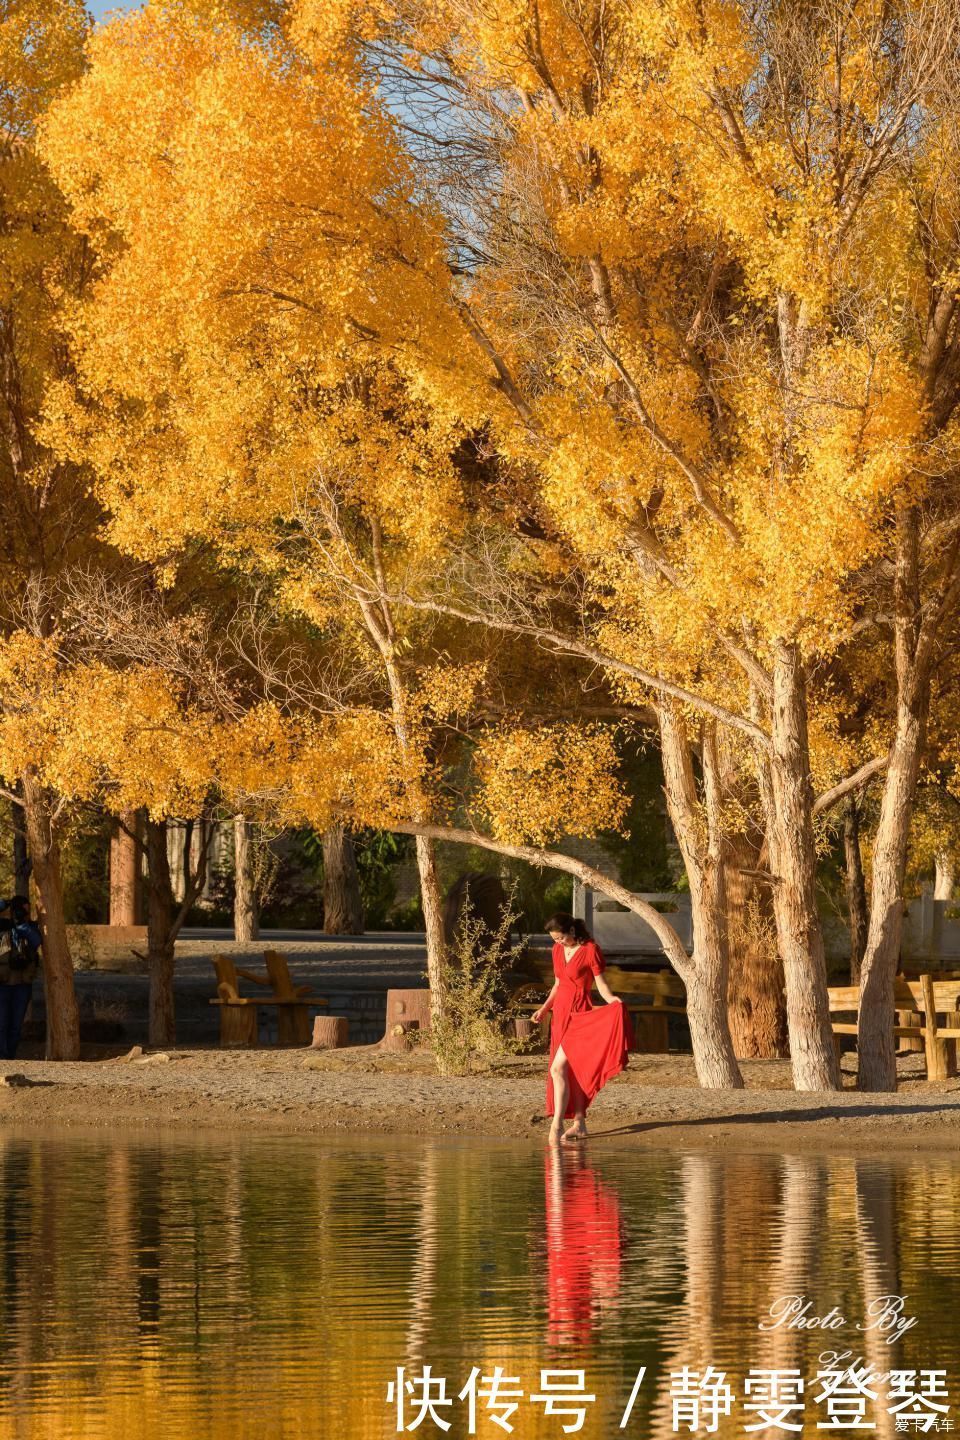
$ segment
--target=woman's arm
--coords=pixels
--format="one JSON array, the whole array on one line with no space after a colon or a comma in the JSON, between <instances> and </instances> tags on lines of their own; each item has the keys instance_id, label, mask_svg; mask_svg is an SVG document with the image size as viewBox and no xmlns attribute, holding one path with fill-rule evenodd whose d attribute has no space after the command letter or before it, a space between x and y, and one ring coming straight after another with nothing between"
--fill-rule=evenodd
<instances>
[{"instance_id":1,"label":"woman's arm","mask_svg":"<svg viewBox=\"0 0 960 1440\"><path fill-rule=\"evenodd\" d=\"M605 961L602 953L595 943L591 942L590 955L590 964L595 984L600 995L607 1003L618 1002L620 998L613 994L604 978L602 973L605 968Z\"/></svg>"},{"instance_id":2,"label":"woman's arm","mask_svg":"<svg viewBox=\"0 0 960 1440\"><path fill-rule=\"evenodd\" d=\"M559 984L559 980L555 979L554 983L544 1004L536 1011L532 1014L531 1019L533 1023L539 1023L552 1007L553 1003Z\"/></svg>"}]
</instances>

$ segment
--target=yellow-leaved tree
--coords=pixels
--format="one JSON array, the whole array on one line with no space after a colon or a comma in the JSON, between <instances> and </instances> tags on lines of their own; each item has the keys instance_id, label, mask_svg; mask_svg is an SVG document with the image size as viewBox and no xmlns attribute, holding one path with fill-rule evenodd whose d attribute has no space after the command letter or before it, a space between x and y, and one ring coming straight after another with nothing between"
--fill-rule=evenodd
<instances>
[{"instance_id":1,"label":"yellow-leaved tree","mask_svg":"<svg viewBox=\"0 0 960 1440\"><path fill-rule=\"evenodd\" d=\"M295 33L318 64L337 44L406 87L405 108L441 91L434 148L422 145L424 176L436 175L465 274L455 291L478 357L485 359L491 430L502 455L540 475L544 503L596 585L596 649L657 693L679 682L700 712L719 706L722 723L750 739L766 841L795 1075L803 1089L836 1085L815 881L814 803L808 722L811 673L858 643L864 618L893 609L898 705L883 751L830 789L833 802L887 764L861 1003L860 1084L869 1090L893 1085L893 987L907 831L939 638L957 597L958 232L956 143L958 15L933 0L850 7L836 0L744 6L686 0L569 5L536 0L505 7L478 0L364 6L302 2Z\"/></svg>"},{"instance_id":2,"label":"yellow-leaved tree","mask_svg":"<svg viewBox=\"0 0 960 1440\"><path fill-rule=\"evenodd\" d=\"M263 21L194 0L120 18L93 39L90 72L45 126L44 152L108 271L73 326L81 385L50 395L50 442L94 465L117 543L138 554L166 556L189 534L278 573L305 613L355 615L378 660L408 826L415 828L428 913L432 837L451 831L433 809L431 737L418 720L422 633L397 613L411 597L430 608L438 540L460 546L454 449L470 433L498 452L505 485L530 492L585 592L577 631L485 606L458 606L459 619L520 630L533 642L600 664L629 698L657 701L669 800L695 892L696 967L660 918L668 953L685 979L707 1071L735 1083L726 1018L728 803L714 777L750 766L783 971L792 1061L800 1089L837 1085L816 892L815 807L837 802L889 760L873 875L872 928L863 969L861 1084L891 1084L892 980L908 823L939 633L957 597L956 124L958 16L933 0L735 5L694 0L415 4L415 0L301 0ZM815 798L809 733L812 672L852 655L867 615L884 611L892 558L898 705L894 735ZM702 783L694 768L689 717L696 715ZM511 504L495 509L495 523L512 525Z\"/></svg>"},{"instance_id":3,"label":"yellow-leaved tree","mask_svg":"<svg viewBox=\"0 0 960 1440\"><path fill-rule=\"evenodd\" d=\"M316 67L273 34L256 42L219 16L204 23L191 7L151 7L98 33L91 46L89 73L46 128L44 149L106 269L90 304L77 309L74 340L81 384L50 393L48 437L93 466L117 545L144 558L167 560L198 534L216 545L221 555L272 574L287 607L337 630L353 665L374 670L373 707L347 719L348 747L327 731L318 749L307 724L283 797L286 810L321 827L338 818L410 829L416 835L433 997L443 1003L442 928L433 846L441 834L472 841L474 833L453 827L438 782L437 744L447 721L473 702L478 676L468 665L444 674L422 642L424 623L397 614L390 596L436 568L438 545L461 525L456 446L486 418L469 394L487 362L461 366L467 333L449 292L449 269L438 212L417 204L409 161L354 65ZM543 851L547 838L615 823L624 803L611 774L612 753L597 732L571 725L560 731L532 727L491 737L480 755L481 803L493 825L484 843L602 881L588 865ZM671 927L653 908L630 896L664 937L678 966L687 959ZM238 803L256 804L263 776L232 782ZM362 787L355 784L357 735L367 744ZM428 336L432 370L425 370L417 337ZM520 824L515 786L529 788Z\"/></svg>"},{"instance_id":4,"label":"yellow-leaved tree","mask_svg":"<svg viewBox=\"0 0 960 1440\"><path fill-rule=\"evenodd\" d=\"M19 884L25 884L29 865L40 896L49 1056L74 1059L79 1052L79 1026L65 923L57 825L59 798L41 783L29 757L30 710L24 699L43 678L42 668L32 679L25 673L36 637L50 632L57 619L49 607L50 581L67 565L91 561L102 552L98 536L99 509L92 495L89 471L44 444L39 424L46 389L72 377L63 323L64 305L84 291L94 259L85 241L68 223L66 204L35 149L36 126L54 98L81 74L88 18L81 0L14 0L0 12L0 454L0 642L4 650L4 716L23 729L24 746L8 753L3 776L18 836ZM29 858L23 855L23 838L28 841Z\"/></svg>"}]
</instances>

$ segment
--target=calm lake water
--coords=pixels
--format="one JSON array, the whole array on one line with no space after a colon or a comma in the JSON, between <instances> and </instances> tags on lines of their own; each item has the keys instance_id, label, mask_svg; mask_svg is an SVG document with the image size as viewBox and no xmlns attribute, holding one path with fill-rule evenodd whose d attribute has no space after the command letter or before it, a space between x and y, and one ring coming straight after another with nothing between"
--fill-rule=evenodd
<instances>
[{"instance_id":1,"label":"calm lake water","mask_svg":"<svg viewBox=\"0 0 960 1440\"><path fill-rule=\"evenodd\" d=\"M363 1440L398 1435L397 1402L387 1403L387 1385L402 1370L406 1426L420 1414L425 1367L446 1384L448 1432L427 1413L409 1434L469 1435L469 1393L456 1399L478 1366L477 1435L522 1437L796 1434L769 1422L778 1415L813 1436L836 1430L818 1372L824 1351L849 1354L831 1367L840 1375L858 1361L874 1371L945 1369L949 1406L960 1404L960 1159L676 1153L621 1149L605 1141L557 1160L525 1142L289 1139L205 1140L6 1134L0 1138L0 1440L67 1437L71 1440L227 1440ZM776 1296L805 1295L821 1318L834 1308L847 1323L832 1330L758 1329ZM862 1414L883 1440L904 1430L909 1385L893 1392L877 1379ZM903 1296L916 1323L893 1345L881 1331L855 1328L883 1295ZM778 1405L747 1411L743 1400L763 1404L760 1371L787 1372ZM582 1430L574 1431L576 1403L550 1387L579 1381L590 1395ZM783 1411L791 1371L806 1380L806 1410ZM517 1410L488 1406L491 1375L503 1366L501 1400ZM832 1399L833 1416L858 1418L840 1388ZM641 1367L646 1369L625 1428L619 1427ZM957 1413L919 1409L955 1424Z\"/></svg>"}]
</instances>

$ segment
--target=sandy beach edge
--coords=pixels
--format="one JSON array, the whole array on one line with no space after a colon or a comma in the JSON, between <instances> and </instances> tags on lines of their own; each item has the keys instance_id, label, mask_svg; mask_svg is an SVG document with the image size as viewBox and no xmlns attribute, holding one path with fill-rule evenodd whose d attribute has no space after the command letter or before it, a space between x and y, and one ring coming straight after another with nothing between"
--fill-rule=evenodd
<instances>
[{"instance_id":1,"label":"sandy beach edge","mask_svg":"<svg viewBox=\"0 0 960 1440\"><path fill-rule=\"evenodd\" d=\"M439 1076L429 1054L386 1055L369 1046L339 1051L267 1050L247 1051L177 1050L127 1055L93 1054L76 1063L34 1059L0 1062L0 1127L84 1128L197 1133L432 1136L471 1135L545 1143L549 1121L544 1112L546 1061L542 1055L511 1059L469 1076ZM842 1093L794 1092L786 1062L744 1062L745 1090L707 1092L698 1088L690 1056L634 1055L627 1071L608 1084L588 1113L591 1143L739 1149L960 1153L960 1077L928 1084L910 1056L896 1094L868 1095L856 1092L854 1076L845 1075Z\"/></svg>"}]
</instances>

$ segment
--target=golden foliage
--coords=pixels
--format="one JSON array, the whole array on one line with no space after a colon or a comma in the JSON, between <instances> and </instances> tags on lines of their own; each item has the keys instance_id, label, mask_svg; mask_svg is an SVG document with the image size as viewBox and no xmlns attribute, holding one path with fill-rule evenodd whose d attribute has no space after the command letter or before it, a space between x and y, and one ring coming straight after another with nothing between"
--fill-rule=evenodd
<instances>
[{"instance_id":1,"label":"golden foliage","mask_svg":"<svg viewBox=\"0 0 960 1440\"><path fill-rule=\"evenodd\" d=\"M628 799L616 776L617 756L612 734L603 728L572 723L496 733L485 738L478 748L476 767L481 784L482 805L495 838L510 844L547 844L564 835L592 836L603 830L618 830L626 812Z\"/></svg>"}]
</instances>

